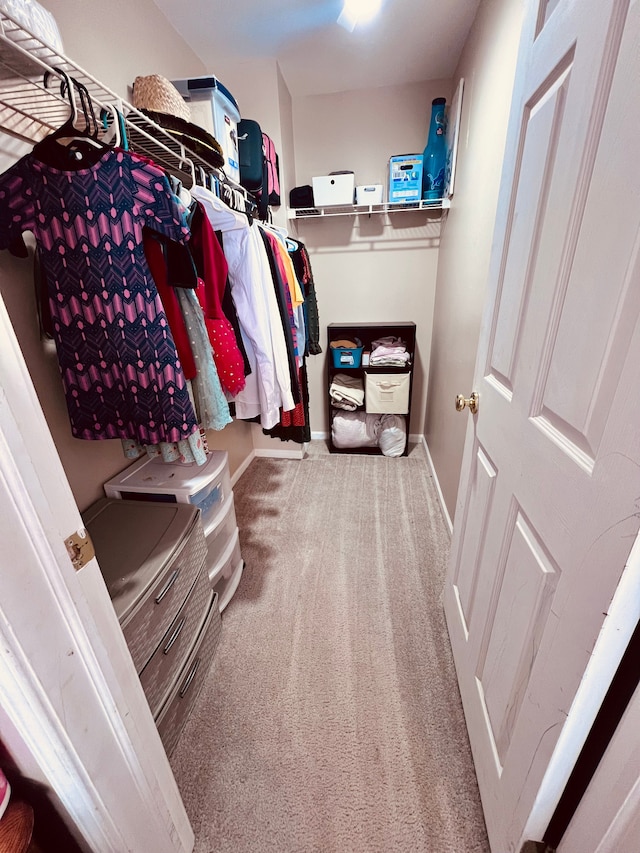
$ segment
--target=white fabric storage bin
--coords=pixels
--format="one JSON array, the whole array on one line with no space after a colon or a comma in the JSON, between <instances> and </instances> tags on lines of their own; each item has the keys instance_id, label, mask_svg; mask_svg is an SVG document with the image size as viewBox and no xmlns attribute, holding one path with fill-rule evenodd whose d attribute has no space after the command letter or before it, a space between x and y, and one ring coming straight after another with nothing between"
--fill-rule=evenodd
<instances>
[{"instance_id":1,"label":"white fabric storage bin","mask_svg":"<svg viewBox=\"0 0 640 853\"><path fill-rule=\"evenodd\" d=\"M383 374L365 373L365 409L367 413L407 414L409 409L410 373Z\"/></svg>"},{"instance_id":2,"label":"white fabric storage bin","mask_svg":"<svg viewBox=\"0 0 640 853\"><path fill-rule=\"evenodd\" d=\"M314 206L319 207L342 205L353 205L354 201L355 183L355 178L353 173L348 174L338 174L326 176L312 177L314 201Z\"/></svg>"}]
</instances>

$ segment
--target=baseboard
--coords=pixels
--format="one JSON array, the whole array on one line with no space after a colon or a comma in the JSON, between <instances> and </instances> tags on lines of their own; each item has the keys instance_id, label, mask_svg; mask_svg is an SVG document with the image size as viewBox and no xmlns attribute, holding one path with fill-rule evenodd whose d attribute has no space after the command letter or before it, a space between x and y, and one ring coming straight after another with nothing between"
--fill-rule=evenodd
<instances>
[{"instance_id":1,"label":"baseboard","mask_svg":"<svg viewBox=\"0 0 640 853\"><path fill-rule=\"evenodd\" d=\"M253 460L256 456L255 450L252 450L251 452L245 459L240 466L236 469L231 477L231 483L233 489L236 484L241 477L247 469Z\"/></svg>"},{"instance_id":2,"label":"baseboard","mask_svg":"<svg viewBox=\"0 0 640 853\"><path fill-rule=\"evenodd\" d=\"M421 444L424 440L424 436L421 434L409 434L409 443L417 444Z\"/></svg>"},{"instance_id":3,"label":"baseboard","mask_svg":"<svg viewBox=\"0 0 640 853\"><path fill-rule=\"evenodd\" d=\"M428 464L432 474L442 513L450 535L451 537L453 530L453 524L447 508L433 461L425 438L423 435L419 437L426 453Z\"/></svg>"},{"instance_id":4,"label":"baseboard","mask_svg":"<svg viewBox=\"0 0 640 853\"><path fill-rule=\"evenodd\" d=\"M301 448L295 450L287 449L274 449L274 450L267 448L255 449L254 453L256 457L265 458L292 459L304 459L304 450L302 446Z\"/></svg>"}]
</instances>

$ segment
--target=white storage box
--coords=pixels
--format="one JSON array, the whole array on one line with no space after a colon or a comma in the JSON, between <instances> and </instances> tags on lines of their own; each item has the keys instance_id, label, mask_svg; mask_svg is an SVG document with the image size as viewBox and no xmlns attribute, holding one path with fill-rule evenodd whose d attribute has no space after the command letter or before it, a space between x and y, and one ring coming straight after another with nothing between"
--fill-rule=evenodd
<instances>
[{"instance_id":1,"label":"white storage box","mask_svg":"<svg viewBox=\"0 0 640 853\"><path fill-rule=\"evenodd\" d=\"M312 178L314 201L315 207L322 207L340 205L353 205L354 201L355 178L353 173L314 177Z\"/></svg>"},{"instance_id":2,"label":"white storage box","mask_svg":"<svg viewBox=\"0 0 640 853\"><path fill-rule=\"evenodd\" d=\"M230 93L214 75L201 77L171 81L182 96L188 103L193 123L211 132L222 147L225 160L224 171L232 180L239 182L240 178L237 133L237 124L241 118L237 102Z\"/></svg>"},{"instance_id":3,"label":"white storage box","mask_svg":"<svg viewBox=\"0 0 640 853\"><path fill-rule=\"evenodd\" d=\"M356 205L372 205L381 204L383 200L383 186L378 184L374 185L364 185L356 187Z\"/></svg>"},{"instance_id":4,"label":"white storage box","mask_svg":"<svg viewBox=\"0 0 640 853\"><path fill-rule=\"evenodd\" d=\"M382 374L365 373L365 408L367 413L407 414L409 410L410 373Z\"/></svg>"},{"instance_id":5,"label":"white storage box","mask_svg":"<svg viewBox=\"0 0 640 853\"><path fill-rule=\"evenodd\" d=\"M143 458L103 485L107 497L167 502L172 503L188 503L200 509L203 527L206 531L227 497L232 493L227 453L223 451L212 451L205 465L174 463L164 463L161 458Z\"/></svg>"}]
</instances>

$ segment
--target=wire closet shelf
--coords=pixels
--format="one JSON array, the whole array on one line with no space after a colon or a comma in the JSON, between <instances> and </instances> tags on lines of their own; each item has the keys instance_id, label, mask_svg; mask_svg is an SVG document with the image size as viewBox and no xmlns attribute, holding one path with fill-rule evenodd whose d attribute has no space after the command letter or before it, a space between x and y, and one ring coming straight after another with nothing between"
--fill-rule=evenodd
<instances>
[{"instance_id":1,"label":"wire closet shelf","mask_svg":"<svg viewBox=\"0 0 640 853\"><path fill-rule=\"evenodd\" d=\"M114 106L123 116L130 149L153 160L160 167L183 179L188 178L192 184L197 182L197 177L212 175L251 202L251 198L244 188L230 179L223 171L213 167L182 143L63 54L56 51L24 28L19 22L0 9L0 130L24 142L34 144L63 124L69 116L69 101L59 93L59 86L44 86L44 74L48 72L61 80L60 70L85 86L98 113L104 107Z\"/></svg>"},{"instance_id":2,"label":"wire closet shelf","mask_svg":"<svg viewBox=\"0 0 640 853\"><path fill-rule=\"evenodd\" d=\"M367 205L363 204L323 206L304 208L290 208L288 212L288 219L299 219L362 215L381 214L386 213L390 214L411 211L439 211L450 208L450 198L442 198L444 199L395 202L389 202Z\"/></svg>"}]
</instances>

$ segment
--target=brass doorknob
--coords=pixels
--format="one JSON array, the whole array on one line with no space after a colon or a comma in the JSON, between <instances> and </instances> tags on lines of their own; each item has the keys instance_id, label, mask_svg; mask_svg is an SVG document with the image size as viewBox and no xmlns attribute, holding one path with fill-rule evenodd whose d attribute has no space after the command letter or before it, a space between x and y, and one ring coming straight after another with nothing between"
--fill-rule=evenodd
<instances>
[{"instance_id":1,"label":"brass doorknob","mask_svg":"<svg viewBox=\"0 0 640 853\"><path fill-rule=\"evenodd\" d=\"M474 391L469 398L465 398L462 394L457 395L455 406L457 411L460 412L467 406L472 414L476 414L478 410L479 398L479 394Z\"/></svg>"}]
</instances>

